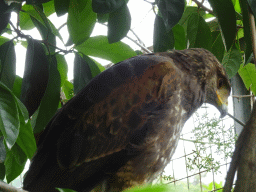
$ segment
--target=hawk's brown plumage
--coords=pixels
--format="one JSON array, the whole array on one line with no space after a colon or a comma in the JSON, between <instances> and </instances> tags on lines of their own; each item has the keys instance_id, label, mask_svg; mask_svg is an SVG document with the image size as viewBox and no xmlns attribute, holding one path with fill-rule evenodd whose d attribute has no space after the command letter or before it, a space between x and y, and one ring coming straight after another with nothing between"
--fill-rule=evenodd
<instances>
[{"instance_id":1,"label":"hawk's brown plumage","mask_svg":"<svg viewBox=\"0 0 256 192\"><path fill-rule=\"evenodd\" d=\"M212 104L218 108L223 116L225 115L225 108L230 91L230 85L226 74L222 66L209 51L202 49L190 49L181 51L174 51L166 53L158 53L138 56L119 63L98 75L79 93L65 105L54 117L46 128L43 135L38 144L38 150L32 161L30 168L26 175L24 182L24 189L31 191L54 191L54 187L69 188L80 191L89 191L98 185L104 183L106 191L120 191L129 187L150 181L161 172L170 160L176 148L183 125L193 112L205 102Z\"/></svg>"}]
</instances>

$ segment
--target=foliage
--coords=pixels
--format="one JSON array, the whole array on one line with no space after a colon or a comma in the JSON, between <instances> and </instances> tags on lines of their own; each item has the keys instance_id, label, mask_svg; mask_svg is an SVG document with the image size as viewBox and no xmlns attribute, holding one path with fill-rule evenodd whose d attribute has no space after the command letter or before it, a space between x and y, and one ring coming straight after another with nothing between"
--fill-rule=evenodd
<instances>
[{"instance_id":1,"label":"foliage","mask_svg":"<svg viewBox=\"0 0 256 192\"><path fill-rule=\"evenodd\" d=\"M195 140L193 142L195 145L196 150L193 151L193 158L187 157L188 161L187 166L190 170L196 168L200 170L205 170L210 171L212 170L216 172L220 169L220 160L212 158L212 153L217 153L221 157L225 159L231 158L234 149L236 138L233 126L229 127L228 129L223 125L221 120L217 117L208 120L207 113L200 117L197 112L195 121L198 125L193 129L194 137ZM211 151L215 149L217 151Z\"/></svg>"},{"instance_id":2,"label":"foliage","mask_svg":"<svg viewBox=\"0 0 256 192\"><path fill-rule=\"evenodd\" d=\"M1 114L0 127L0 179L6 178L9 183L23 171L25 161L32 156L36 149L35 140L33 134L41 132L63 102L69 99L95 76L105 69L91 58L91 56L102 58L116 63L136 55L136 52L120 40L126 36L131 26L131 16L126 0L41 0L27 0L21 5L22 0L17 0L8 6L4 0L0 0L0 90L0 110ZM186 5L186 0L156 0L152 4L153 9L156 13L156 18L154 22L154 51L166 51L170 49L181 49L199 47L205 48L212 52L226 68L230 78L237 74L238 70L247 88L252 90L255 95L256 80L255 67L250 62L252 52L250 8L255 15L256 7L253 0L208 0L213 10L199 4L198 6ZM23 44L27 49L24 77L18 77L15 72L16 68L16 55L14 47L18 44ZM48 17L54 13L60 16L67 14L67 21L63 24L68 26L69 40L65 43L63 36ZM67 79L67 65L64 56L70 54L76 55L75 64L73 85ZM90 36L97 21L107 25L108 31L108 36ZM29 29L38 29L42 39L36 39L26 34ZM18 16L18 22L14 25L10 20L11 12L16 12ZM57 47L57 39L62 43L65 49ZM5 34L13 35L12 39L5 38ZM60 99L60 89L63 94Z\"/></svg>"}]
</instances>

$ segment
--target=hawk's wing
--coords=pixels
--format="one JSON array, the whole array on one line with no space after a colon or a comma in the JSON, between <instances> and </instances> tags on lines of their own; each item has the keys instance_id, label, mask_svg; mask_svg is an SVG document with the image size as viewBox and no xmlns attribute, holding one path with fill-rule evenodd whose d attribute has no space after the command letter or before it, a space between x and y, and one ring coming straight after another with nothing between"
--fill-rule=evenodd
<instances>
[{"instance_id":1,"label":"hawk's wing","mask_svg":"<svg viewBox=\"0 0 256 192\"><path fill-rule=\"evenodd\" d=\"M64 180L60 182L59 174L65 175L63 170L67 170L70 174L75 170L74 172L84 172L84 177L89 178L95 174L99 175L99 170L111 171L123 165L116 163L116 168L112 168L114 164L110 168L107 162L112 161L113 157L118 158L122 155L122 158L130 158L140 151L133 146L139 146L143 141L149 130L144 126L150 116L150 112L163 103L168 98L168 94L173 94L170 84L179 82L177 77L180 72L172 63L171 59L166 57L151 54L135 57L125 61L121 62L115 66L103 72L96 77L58 112L48 125L39 143L38 152L34 158L24 181L25 189L32 189L28 185L39 186L44 186L37 184L48 178L49 183L49 176L61 184L57 184L58 187L67 182L68 175L67 173ZM161 92L167 91L168 85L168 93L165 93L166 98L160 98ZM174 90L178 86L173 86ZM47 163L52 164L52 166L47 165ZM79 170L81 166L84 170ZM51 166L51 171L48 170ZM55 168L59 166L62 168Z\"/></svg>"}]
</instances>

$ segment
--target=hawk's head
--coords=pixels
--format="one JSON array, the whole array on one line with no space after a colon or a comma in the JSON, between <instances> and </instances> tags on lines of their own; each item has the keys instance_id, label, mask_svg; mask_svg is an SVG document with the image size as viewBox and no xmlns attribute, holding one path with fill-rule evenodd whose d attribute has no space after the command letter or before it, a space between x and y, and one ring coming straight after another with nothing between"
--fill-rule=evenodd
<instances>
[{"instance_id":1,"label":"hawk's head","mask_svg":"<svg viewBox=\"0 0 256 192\"><path fill-rule=\"evenodd\" d=\"M202 49L201 54L201 55L206 65L205 82L206 80L206 95L205 102L213 105L220 111L221 115L221 117L223 117L227 114L228 98L230 94L231 88L231 87L227 74L222 65L213 54L206 50Z\"/></svg>"}]
</instances>

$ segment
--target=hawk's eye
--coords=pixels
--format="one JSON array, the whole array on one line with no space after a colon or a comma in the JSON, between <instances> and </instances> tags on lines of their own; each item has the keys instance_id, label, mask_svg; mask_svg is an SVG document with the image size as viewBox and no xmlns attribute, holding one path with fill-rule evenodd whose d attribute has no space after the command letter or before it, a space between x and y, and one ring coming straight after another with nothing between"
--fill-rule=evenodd
<instances>
[{"instance_id":1,"label":"hawk's eye","mask_svg":"<svg viewBox=\"0 0 256 192\"><path fill-rule=\"evenodd\" d=\"M224 84L224 80L221 78L219 78L218 81L218 88L222 87Z\"/></svg>"}]
</instances>

